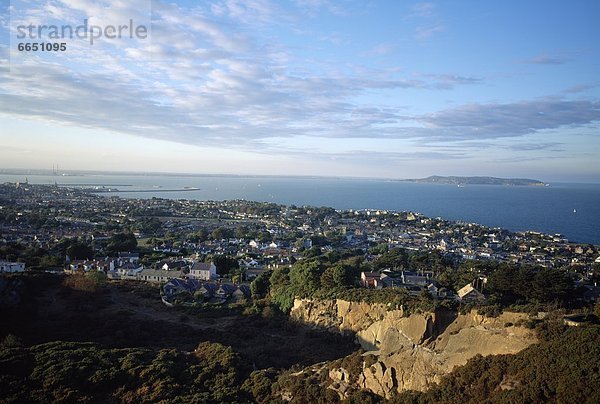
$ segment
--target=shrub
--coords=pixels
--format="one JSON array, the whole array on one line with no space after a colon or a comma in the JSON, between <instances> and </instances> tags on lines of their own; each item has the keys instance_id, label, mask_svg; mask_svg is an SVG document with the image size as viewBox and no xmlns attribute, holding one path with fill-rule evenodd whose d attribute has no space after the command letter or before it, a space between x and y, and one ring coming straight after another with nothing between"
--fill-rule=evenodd
<instances>
[{"instance_id":1,"label":"shrub","mask_svg":"<svg viewBox=\"0 0 600 404\"><path fill-rule=\"evenodd\" d=\"M9 334L4 337L0 343L0 349L9 348L16 348L24 346L22 340L18 337L12 334Z\"/></svg>"}]
</instances>

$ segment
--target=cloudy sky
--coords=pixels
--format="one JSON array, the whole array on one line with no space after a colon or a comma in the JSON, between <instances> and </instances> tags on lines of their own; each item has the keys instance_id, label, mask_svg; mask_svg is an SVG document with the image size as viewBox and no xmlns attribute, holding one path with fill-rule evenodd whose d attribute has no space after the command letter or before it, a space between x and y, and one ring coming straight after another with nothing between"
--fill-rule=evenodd
<instances>
[{"instance_id":1,"label":"cloudy sky","mask_svg":"<svg viewBox=\"0 0 600 404\"><path fill-rule=\"evenodd\" d=\"M597 0L553 1L440 1L312 0L116 1L78 0L3 1L1 25L0 110L0 168L51 168L55 163L66 169L207 173L320 175L399 178L421 177L431 175L482 175L531 177L549 181L600 182L600 4ZM100 29L132 23L148 29L146 37L129 37L129 31L123 31L121 38L62 38L49 38L50 26L75 28L85 22ZM66 51L18 51L19 42L66 42Z\"/></svg>"}]
</instances>

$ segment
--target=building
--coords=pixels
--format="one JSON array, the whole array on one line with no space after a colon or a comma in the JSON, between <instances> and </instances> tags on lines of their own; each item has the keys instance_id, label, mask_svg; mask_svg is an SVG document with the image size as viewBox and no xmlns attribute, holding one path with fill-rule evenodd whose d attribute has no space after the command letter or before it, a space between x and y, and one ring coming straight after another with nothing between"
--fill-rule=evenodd
<instances>
[{"instance_id":1,"label":"building","mask_svg":"<svg viewBox=\"0 0 600 404\"><path fill-rule=\"evenodd\" d=\"M153 269L145 268L138 275L138 280L154 283L162 283L167 282L173 279L182 277L182 271L174 271L157 270Z\"/></svg>"},{"instance_id":2,"label":"building","mask_svg":"<svg viewBox=\"0 0 600 404\"><path fill-rule=\"evenodd\" d=\"M207 281L217 279L218 277L216 270L216 266L212 263L194 262L190 270L189 275L190 278L198 279Z\"/></svg>"},{"instance_id":3,"label":"building","mask_svg":"<svg viewBox=\"0 0 600 404\"><path fill-rule=\"evenodd\" d=\"M376 272L362 272L361 275L361 283L363 287L370 288L379 288L383 287L381 285L380 274Z\"/></svg>"},{"instance_id":4,"label":"building","mask_svg":"<svg viewBox=\"0 0 600 404\"><path fill-rule=\"evenodd\" d=\"M140 259L139 253L125 252L119 252L118 255L119 260L123 262L129 262L133 264L138 264L139 262L139 257Z\"/></svg>"},{"instance_id":5,"label":"building","mask_svg":"<svg viewBox=\"0 0 600 404\"><path fill-rule=\"evenodd\" d=\"M485 300L485 296L480 292L474 288L472 284L467 284L457 292L459 300L468 302L469 301Z\"/></svg>"},{"instance_id":6,"label":"building","mask_svg":"<svg viewBox=\"0 0 600 404\"><path fill-rule=\"evenodd\" d=\"M187 269L189 266L189 262L185 260L172 260L168 261L162 262L159 268L166 271L181 271Z\"/></svg>"},{"instance_id":7,"label":"building","mask_svg":"<svg viewBox=\"0 0 600 404\"><path fill-rule=\"evenodd\" d=\"M0 261L0 272L3 273L11 273L24 272L25 270L25 263L9 262L4 261Z\"/></svg>"},{"instance_id":8,"label":"building","mask_svg":"<svg viewBox=\"0 0 600 404\"><path fill-rule=\"evenodd\" d=\"M419 273L407 271L402 271L401 275L401 279L403 284L426 286L431 283L432 283L433 279L433 274L430 272L425 272Z\"/></svg>"}]
</instances>

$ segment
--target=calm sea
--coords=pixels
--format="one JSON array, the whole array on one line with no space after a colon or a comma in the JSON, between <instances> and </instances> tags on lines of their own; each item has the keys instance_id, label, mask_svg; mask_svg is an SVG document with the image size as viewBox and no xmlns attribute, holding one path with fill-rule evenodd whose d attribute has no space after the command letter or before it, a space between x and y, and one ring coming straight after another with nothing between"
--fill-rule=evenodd
<instances>
[{"instance_id":1,"label":"calm sea","mask_svg":"<svg viewBox=\"0 0 600 404\"><path fill-rule=\"evenodd\" d=\"M122 175L91 174L67 176L37 175L27 174L30 183L67 185L76 184L84 186L99 185L111 186L128 192L102 195L117 195L124 198L148 198L155 197L175 199L213 200L241 199L272 202L284 204L327 206L339 209L358 209L369 208L419 212L429 216L478 223L488 226L505 228L514 231L533 230L551 234L559 233L576 242L600 244L600 184L570 184L558 183L545 187L517 187L476 185L460 187L447 185L406 183L397 181L367 179L287 177L226 176ZM0 174L0 182L25 181L25 174L16 175ZM200 189L186 192L165 191L191 187Z\"/></svg>"}]
</instances>

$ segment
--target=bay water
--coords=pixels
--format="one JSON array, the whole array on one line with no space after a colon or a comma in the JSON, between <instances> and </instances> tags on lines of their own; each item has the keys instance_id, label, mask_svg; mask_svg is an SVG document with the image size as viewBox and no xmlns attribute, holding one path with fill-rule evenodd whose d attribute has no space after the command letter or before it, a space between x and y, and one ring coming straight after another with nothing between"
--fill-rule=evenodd
<instances>
[{"instance_id":1,"label":"bay water","mask_svg":"<svg viewBox=\"0 0 600 404\"><path fill-rule=\"evenodd\" d=\"M338 209L378 209L419 212L427 216L477 223L492 227L499 227L514 231L532 230L550 234L560 233L571 241L585 243L600 244L600 184L551 183L547 186L533 186L453 185L414 183L392 180L343 178L211 175L115 174L74 174L64 175L10 174L0 173L0 183L29 181L34 184L46 184L71 185L83 187L104 186L127 192L109 193L100 193L104 196L118 196L124 198L157 198L207 200L223 200L240 199L271 202L289 205L329 206Z\"/></svg>"}]
</instances>

